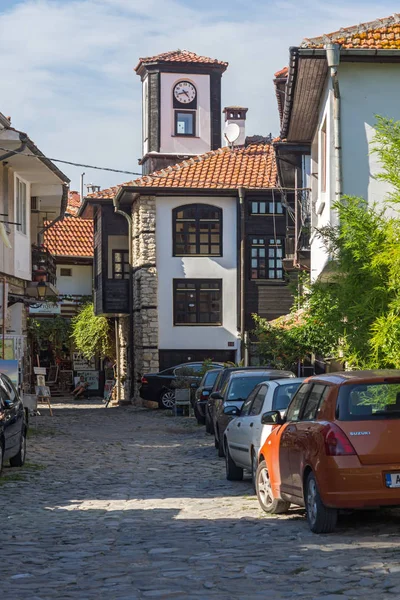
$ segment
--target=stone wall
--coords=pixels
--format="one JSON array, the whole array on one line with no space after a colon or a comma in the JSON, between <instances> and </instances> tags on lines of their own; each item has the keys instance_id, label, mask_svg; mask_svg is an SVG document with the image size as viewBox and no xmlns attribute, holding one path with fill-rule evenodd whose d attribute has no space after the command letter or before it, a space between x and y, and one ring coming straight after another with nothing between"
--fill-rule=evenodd
<instances>
[{"instance_id":1,"label":"stone wall","mask_svg":"<svg viewBox=\"0 0 400 600\"><path fill-rule=\"evenodd\" d=\"M119 377L117 386L117 393L119 401L123 403L130 402L131 375L129 363L129 324L130 320L129 317L119 317L116 321L117 334L118 340L118 365L117 365Z\"/></svg>"},{"instance_id":2,"label":"stone wall","mask_svg":"<svg viewBox=\"0 0 400 600\"><path fill-rule=\"evenodd\" d=\"M142 375L147 372L159 371L158 338L157 291L156 242L155 234L156 226L156 198L152 196L140 196L135 202L132 209L133 278L133 301L134 349L133 353L134 373L134 401L139 400L138 392Z\"/></svg>"}]
</instances>

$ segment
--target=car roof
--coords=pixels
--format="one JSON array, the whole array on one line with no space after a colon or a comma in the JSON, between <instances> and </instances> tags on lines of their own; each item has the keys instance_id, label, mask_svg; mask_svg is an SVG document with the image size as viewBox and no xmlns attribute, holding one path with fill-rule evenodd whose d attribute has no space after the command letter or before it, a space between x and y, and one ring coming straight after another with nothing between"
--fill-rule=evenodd
<instances>
[{"instance_id":1,"label":"car roof","mask_svg":"<svg viewBox=\"0 0 400 600\"><path fill-rule=\"evenodd\" d=\"M243 377L251 377L257 375L264 375L266 376L278 374L290 374L290 377L285 378L290 379L292 383L294 378L292 377L293 373L289 371L285 371L270 369L256 369L249 372L243 371L236 371L232 372L231 376L232 378Z\"/></svg>"},{"instance_id":2,"label":"car roof","mask_svg":"<svg viewBox=\"0 0 400 600\"><path fill-rule=\"evenodd\" d=\"M199 365L203 364L203 361L199 360L200 361L193 361L172 366L164 370L179 368L180 367L189 367L194 364ZM214 366L216 365L220 365L222 369L224 367L223 363L215 362L210 363ZM214 369L217 370L221 370L219 369Z\"/></svg>"},{"instance_id":3,"label":"car roof","mask_svg":"<svg viewBox=\"0 0 400 600\"><path fill-rule=\"evenodd\" d=\"M386 380L391 379L395 380L400 378L400 370L383 369L381 370L370 370L348 371L335 372L331 373L312 376L305 379L306 382L314 382L320 381L326 383L332 383L338 385L351 382L356 383L364 382L374 380Z\"/></svg>"},{"instance_id":4,"label":"car roof","mask_svg":"<svg viewBox=\"0 0 400 600\"><path fill-rule=\"evenodd\" d=\"M305 379L305 377L300 377L290 378L286 377L286 378L279 379L275 379L271 381L268 381L268 383L274 383L278 385L286 385L296 383L302 383Z\"/></svg>"}]
</instances>

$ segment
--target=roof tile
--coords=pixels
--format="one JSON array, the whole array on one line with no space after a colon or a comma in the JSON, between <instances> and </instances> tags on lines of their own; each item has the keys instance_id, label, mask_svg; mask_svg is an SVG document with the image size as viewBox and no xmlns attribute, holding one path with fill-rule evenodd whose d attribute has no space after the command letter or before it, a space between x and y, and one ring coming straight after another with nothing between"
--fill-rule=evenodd
<instances>
[{"instance_id":1,"label":"roof tile","mask_svg":"<svg viewBox=\"0 0 400 600\"><path fill-rule=\"evenodd\" d=\"M88 257L93 257L93 221L76 217L65 217L62 221L58 221L44 233L44 246L55 256ZM44 225L48 224L50 222L45 222Z\"/></svg>"},{"instance_id":2,"label":"roof tile","mask_svg":"<svg viewBox=\"0 0 400 600\"><path fill-rule=\"evenodd\" d=\"M138 71L141 66L147 64L156 62L163 63L186 63L209 64L218 65L226 68L229 64L227 62L203 56L198 55L191 51L178 49L178 50L171 51L148 57L139 58L139 62L134 71Z\"/></svg>"},{"instance_id":3,"label":"roof tile","mask_svg":"<svg viewBox=\"0 0 400 600\"><path fill-rule=\"evenodd\" d=\"M301 47L318 49L324 47L326 43L338 43L344 48L353 49L351 48L400 50L400 14L394 14L393 16L341 29L338 31L318 37L303 40Z\"/></svg>"},{"instance_id":4,"label":"roof tile","mask_svg":"<svg viewBox=\"0 0 400 600\"><path fill-rule=\"evenodd\" d=\"M113 198L120 187L128 186L158 188L225 189L235 189L242 186L256 189L273 188L277 186L277 171L275 153L272 143L258 143L245 146L241 146L232 148L226 147L197 156L177 164L167 169L160 170L132 181L94 193L88 195L87 198Z\"/></svg>"}]
</instances>

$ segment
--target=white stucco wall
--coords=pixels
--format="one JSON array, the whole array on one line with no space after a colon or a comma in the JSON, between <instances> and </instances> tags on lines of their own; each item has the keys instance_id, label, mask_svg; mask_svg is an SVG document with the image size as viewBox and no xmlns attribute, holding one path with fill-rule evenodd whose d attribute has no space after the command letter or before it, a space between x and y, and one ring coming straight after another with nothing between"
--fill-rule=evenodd
<instances>
[{"instance_id":1,"label":"white stucco wall","mask_svg":"<svg viewBox=\"0 0 400 600\"><path fill-rule=\"evenodd\" d=\"M56 286L60 294L75 295L92 295L92 265L60 264L62 265L57 265L57 284ZM72 269L72 276L60 276L61 270L65 268Z\"/></svg>"},{"instance_id":2,"label":"white stucco wall","mask_svg":"<svg viewBox=\"0 0 400 600\"><path fill-rule=\"evenodd\" d=\"M232 350L237 348L237 293L236 198L194 197L183 197L157 197L156 214L156 239L157 255L159 349L189 349ZM179 206L196 202L217 206L223 209L223 257L173 257L172 209ZM223 326L173 326L173 279L183 279L181 278L222 279L223 299ZM235 342L235 347L228 347L228 342Z\"/></svg>"},{"instance_id":3,"label":"white stucco wall","mask_svg":"<svg viewBox=\"0 0 400 600\"><path fill-rule=\"evenodd\" d=\"M375 175L381 171L377 156L371 153L371 145L374 135L374 126L377 114L400 121L400 106L398 100L400 93L400 64L341 63L339 69L339 81L341 101L342 190L344 195L365 197L371 205L374 201L381 205L390 190L390 185L375 179ZM333 132L333 94L328 77L327 83L321 99L317 129L312 146L312 173L318 173L312 185L313 228L336 222L336 216L332 208L335 197L335 170ZM317 279L324 267L328 258L319 240L313 236L311 243L311 271L312 279ZM326 194L321 191L321 156L320 131L326 115L327 121L327 186Z\"/></svg>"},{"instance_id":4,"label":"white stucco wall","mask_svg":"<svg viewBox=\"0 0 400 600\"><path fill-rule=\"evenodd\" d=\"M32 277L31 266L31 230L30 219L31 215L30 208L30 199L31 195L30 184L27 180L21 177L18 173L14 173L14 205L12 213L14 222L17 222L16 189L16 177L17 177L26 184L26 232L18 231L16 225L12 226L14 232L13 239L9 239L14 246L14 272L15 276L25 280L30 281Z\"/></svg>"},{"instance_id":5,"label":"white stucco wall","mask_svg":"<svg viewBox=\"0 0 400 600\"><path fill-rule=\"evenodd\" d=\"M161 73L161 112L160 153L201 154L210 150L211 144L210 103L210 76L201 74L183 75L175 73ZM173 89L176 83L183 80L189 81L196 87L197 93L197 103L196 136L192 137L174 136L174 120L173 97ZM185 105L182 105L182 110L185 110Z\"/></svg>"}]
</instances>

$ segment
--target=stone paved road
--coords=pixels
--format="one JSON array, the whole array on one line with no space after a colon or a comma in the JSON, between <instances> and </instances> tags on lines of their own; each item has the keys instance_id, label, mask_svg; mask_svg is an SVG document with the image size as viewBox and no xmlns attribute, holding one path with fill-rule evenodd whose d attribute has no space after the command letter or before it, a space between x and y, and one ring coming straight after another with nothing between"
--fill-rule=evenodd
<instances>
[{"instance_id":1,"label":"stone paved road","mask_svg":"<svg viewBox=\"0 0 400 600\"><path fill-rule=\"evenodd\" d=\"M249 482L226 482L223 461L216 458L212 440L189 419L168 417L164 412L128 408L104 409L100 403L56 405L54 419L41 415L29 441L28 465L21 470L7 468L0 482L1 516L0 537L0 600L144 600L150 598L182 598L186 600L278 599L349 600L369 597L373 599L400 598L400 513L395 511L384 514L369 513L342 517L336 534L316 536L309 532L302 512L294 510L287 517L266 517L258 507Z\"/></svg>"}]
</instances>

